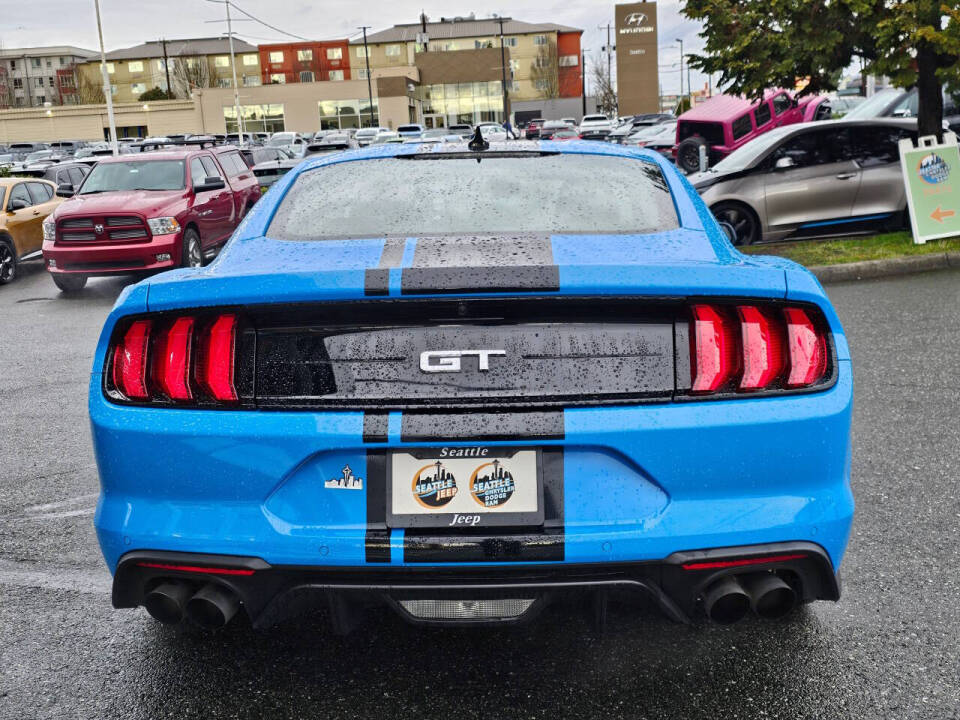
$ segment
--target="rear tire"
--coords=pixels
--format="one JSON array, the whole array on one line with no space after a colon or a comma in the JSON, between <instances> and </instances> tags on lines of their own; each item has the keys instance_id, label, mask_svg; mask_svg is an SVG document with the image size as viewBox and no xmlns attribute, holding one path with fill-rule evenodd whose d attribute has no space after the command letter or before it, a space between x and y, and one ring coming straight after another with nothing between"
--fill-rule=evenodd
<instances>
[{"instance_id":1,"label":"rear tire","mask_svg":"<svg viewBox=\"0 0 960 720\"><path fill-rule=\"evenodd\" d=\"M677 148L677 165L686 173L691 173L698 172L700 168L700 162L699 157L700 151L700 147L706 147L709 155L709 146L705 139L699 136L692 136L682 141Z\"/></svg>"},{"instance_id":2,"label":"rear tire","mask_svg":"<svg viewBox=\"0 0 960 720\"><path fill-rule=\"evenodd\" d=\"M62 274L51 274L54 284L64 293L73 293L78 292L84 288L88 279L86 275Z\"/></svg>"},{"instance_id":3,"label":"rear tire","mask_svg":"<svg viewBox=\"0 0 960 720\"><path fill-rule=\"evenodd\" d=\"M181 262L182 267L190 267L197 268L203 266L203 253L199 233L193 228L189 228L184 232Z\"/></svg>"},{"instance_id":4,"label":"rear tire","mask_svg":"<svg viewBox=\"0 0 960 720\"><path fill-rule=\"evenodd\" d=\"M5 239L0 239L0 285L11 283L16 278L18 269L18 259L13 243Z\"/></svg>"},{"instance_id":5,"label":"rear tire","mask_svg":"<svg viewBox=\"0 0 960 720\"><path fill-rule=\"evenodd\" d=\"M731 241L733 245L738 246L750 245L760 239L759 219L746 205L734 202L721 202L711 208L711 211L718 222L726 223L732 227L735 233L735 239Z\"/></svg>"}]
</instances>

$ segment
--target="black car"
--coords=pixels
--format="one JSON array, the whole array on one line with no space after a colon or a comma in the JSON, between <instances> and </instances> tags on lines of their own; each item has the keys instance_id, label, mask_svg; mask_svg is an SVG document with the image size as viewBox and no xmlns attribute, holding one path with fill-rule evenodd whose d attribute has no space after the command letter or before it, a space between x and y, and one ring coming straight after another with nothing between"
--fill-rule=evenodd
<instances>
[{"instance_id":1,"label":"black car","mask_svg":"<svg viewBox=\"0 0 960 720\"><path fill-rule=\"evenodd\" d=\"M46 143L36 142L14 142L9 145L7 152L13 156L14 161L21 162L25 160L28 155L34 152L51 149Z\"/></svg>"},{"instance_id":2,"label":"black car","mask_svg":"<svg viewBox=\"0 0 960 720\"><path fill-rule=\"evenodd\" d=\"M44 168L30 169L19 172L16 174L45 179L57 185L58 191L63 186L69 186L70 193L81 184L91 169L91 165L81 162L62 162Z\"/></svg>"},{"instance_id":3,"label":"black car","mask_svg":"<svg viewBox=\"0 0 960 720\"><path fill-rule=\"evenodd\" d=\"M674 120L676 119L674 115L661 113L652 113L648 114L642 114L634 116L609 133L607 139L612 142L622 144L624 139L642 127L646 127Z\"/></svg>"},{"instance_id":4,"label":"black car","mask_svg":"<svg viewBox=\"0 0 960 720\"><path fill-rule=\"evenodd\" d=\"M81 140L60 140L49 143L49 147L60 155L72 157L79 149L89 144L85 141Z\"/></svg>"}]
</instances>

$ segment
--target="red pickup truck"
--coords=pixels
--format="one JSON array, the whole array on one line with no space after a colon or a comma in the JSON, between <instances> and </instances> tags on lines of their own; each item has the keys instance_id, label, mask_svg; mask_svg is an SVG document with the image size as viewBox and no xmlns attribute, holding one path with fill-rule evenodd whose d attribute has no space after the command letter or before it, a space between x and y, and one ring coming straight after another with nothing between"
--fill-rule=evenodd
<instances>
[{"instance_id":1,"label":"red pickup truck","mask_svg":"<svg viewBox=\"0 0 960 720\"><path fill-rule=\"evenodd\" d=\"M211 149L177 148L105 159L96 165L78 188L67 185L58 186L58 195L71 197L43 222L43 258L55 284L65 293L83 289L88 277L157 271L177 267L197 267L215 255L260 196L259 184L238 149L229 146Z\"/></svg>"}]
</instances>

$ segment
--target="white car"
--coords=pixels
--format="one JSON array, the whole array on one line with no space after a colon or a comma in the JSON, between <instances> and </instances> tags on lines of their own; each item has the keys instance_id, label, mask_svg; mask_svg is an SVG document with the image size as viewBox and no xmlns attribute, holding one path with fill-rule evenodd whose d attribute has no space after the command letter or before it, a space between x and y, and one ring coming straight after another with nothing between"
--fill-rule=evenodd
<instances>
[{"instance_id":1,"label":"white car","mask_svg":"<svg viewBox=\"0 0 960 720\"><path fill-rule=\"evenodd\" d=\"M587 133L600 132L604 131L608 133L613 129L613 124L611 120L604 115L600 114L584 115L578 129L581 134Z\"/></svg>"},{"instance_id":2,"label":"white car","mask_svg":"<svg viewBox=\"0 0 960 720\"><path fill-rule=\"evenodd\" d=\"M480 124L479 127L482 137L489 142L502 142L507 140L508 138L507 132L503 126L496 124Z\"/></svg>"},{"instance_id":3,"label":"white car","mask_svg":"<svg viewBox=\"0 0 960 720\"><path fill-rule=\"evenodd\" d=\"M378 127L369 127L359 129L354 136L355 140L360 147L364 147L372 143L379 133L388 131L388 128Z\"/></svg>"}]
</instances>

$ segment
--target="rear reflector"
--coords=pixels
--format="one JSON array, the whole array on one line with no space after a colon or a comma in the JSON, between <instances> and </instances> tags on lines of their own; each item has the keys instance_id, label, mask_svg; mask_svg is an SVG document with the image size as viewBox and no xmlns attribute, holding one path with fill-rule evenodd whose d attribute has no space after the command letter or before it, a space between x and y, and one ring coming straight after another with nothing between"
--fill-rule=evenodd
<instances>
[{"instance_id":1,"label":"rear reflector","mask_svg":"<svg viewBox=\"0 0 960 720\"><path fill-rule=\"evenodd\" d=\"M248 576L253 575L255 571L250 569L217 568L147 562L143 561L135 563L137 566L146 568L203 574L231 575L240 576Z\"/></svg>"},{"instance_id":2,"label":"rear reflector","mask_svg":"<svg viewBox=\"0 0 960 720\"><path fill-rule=\"evenodd\" d=\"M797 554L792 554L772 556L756 558L745 558L736 560L703 562L683 564L682 567L686 570L697 570L718 569L784 562L806 558L805 554L799 553Z\"/></svg>"},{"instance_id":3,"label":"rear reflector","mask_svg":"<svg viewBox=\"0 0 960 720\"><path fill-rule=\"evenodd\" d=\"M781 389L796 389L810 387L822 381L830 373L827 335L806 310L796 307L781 308L755 305L737 305L735 309L719 305L696 304L691 306L690 347L691 394L699 395L724 392L752 392Z\"/></svg>"},{"instance_id":4,"label":"rear reflector","mask_svg":"<svg viewBox=\"0 0 960 720\"><path fill-rule=\"evenodd\" d=\"M124 335L121 343L116 346L113 355L113 368L112 377L114 385L126 396L133 399L147 399L149 395L146 384L146 370L150 333L152 324L150 320L138 320L132 323Z\"/></svg>"}]
</instances>

